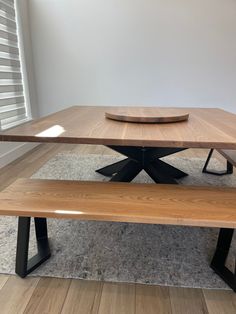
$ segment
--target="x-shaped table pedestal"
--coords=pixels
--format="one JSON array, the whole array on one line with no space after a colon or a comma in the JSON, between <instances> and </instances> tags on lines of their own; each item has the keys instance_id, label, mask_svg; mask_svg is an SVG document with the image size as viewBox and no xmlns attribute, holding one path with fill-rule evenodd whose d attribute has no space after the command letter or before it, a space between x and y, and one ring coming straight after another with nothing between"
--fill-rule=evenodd
<instances>
[{"instance_id":1,"label":"x-shaped table pedestal","mask_svg":"<svg viewBox=\"0 0 236 314\"><path fill-rule=\"evenodd\" d=\"M188 175L186 173L168 164L159 158L161 158L179 152L186 148L158 148L146 147L106 146L113 150L127 157L126 159L117 162L97 170L96 171L101 174L105 176L112 177L110 181L123 182L130 182L138 175L140 171L144 170L156 183L169 184L175 184L177 183L176 179L179 179Z\"/></svg>"}]
</instances>

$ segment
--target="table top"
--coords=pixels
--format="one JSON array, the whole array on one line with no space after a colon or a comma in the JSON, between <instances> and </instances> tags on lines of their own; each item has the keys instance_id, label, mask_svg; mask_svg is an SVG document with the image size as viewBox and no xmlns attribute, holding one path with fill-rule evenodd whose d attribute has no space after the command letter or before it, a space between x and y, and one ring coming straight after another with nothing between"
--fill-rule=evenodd
<instances>
[{"instance_id":1,"label":"table top","mask_svg":"<svg viewBox=\"0 0 236 314\"><path fill-rule=\"evenodd\" d=\"M172 147L195 148L207 148L236 149L236 115L220 109L212 108L177 108L189 113L189 121L166 124L146 124L123 122L111 120L105 117L105 112L111 107L93 106L74 106L42 118L31 121L17 127L1 132L0 137L1 141L34 142L41 142L64 143L87 144L112 145L148 147Z\"/></svg>"}]
</instances>

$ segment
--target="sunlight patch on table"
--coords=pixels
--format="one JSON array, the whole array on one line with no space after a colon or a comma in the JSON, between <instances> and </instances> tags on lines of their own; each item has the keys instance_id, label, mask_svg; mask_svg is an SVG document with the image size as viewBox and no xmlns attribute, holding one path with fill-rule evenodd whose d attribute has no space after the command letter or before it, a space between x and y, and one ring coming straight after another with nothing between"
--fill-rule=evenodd
<instances>
[{"instance_id":1,"label":"sunlight patch on table","mask_svg":"<svg viewBox=\"0 0 236 314\"><path fill-rule=\"evenodd\" d=\"M36 137L56 137L60 135L65 132L65 130L62 126L58 125L55 125L51 127L37 134L36 133Z\"/></svg>"},{"instance_id":2,"label":"sunlight patch on table","mask_svg":"<svg viewBox=\"0 0 236 314\"><path fill-rule=\"evenodd\" d=\"M65 214L66 215L67 214L78 215L85 214L83 212L74 210L55 210L55 213L58 214Z\"/></svg>"}]
</instances>

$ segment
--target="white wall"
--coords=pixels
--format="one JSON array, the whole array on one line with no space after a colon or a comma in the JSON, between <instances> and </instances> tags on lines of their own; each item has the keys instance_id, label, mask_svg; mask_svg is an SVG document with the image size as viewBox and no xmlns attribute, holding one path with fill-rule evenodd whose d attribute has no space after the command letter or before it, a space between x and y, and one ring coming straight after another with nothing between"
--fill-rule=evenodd
<instances>
[{"instance_id":1,"label":"white wall","mask_svg":"<svg viewBox=\"0 0 236 314\"><path fill-rule=\"evenodd\" d=\"M33 51L39 107L41 116L73 104L158 105L220 107L236 112L236 0L29 0Z\"/></svg>"}]
</instances>

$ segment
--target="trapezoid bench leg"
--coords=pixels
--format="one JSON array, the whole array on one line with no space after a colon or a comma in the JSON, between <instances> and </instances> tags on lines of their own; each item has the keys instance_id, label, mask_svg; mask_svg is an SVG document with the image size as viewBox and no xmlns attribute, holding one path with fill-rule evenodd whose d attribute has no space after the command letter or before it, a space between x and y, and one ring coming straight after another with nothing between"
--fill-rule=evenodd
<instances>
[{"instance_id":1,"label":"trapezoid bench leg","mask_svg":"<svg viewBox=\"0 0 236 314\"><path fill-rule=\"evenodd\" d=\"M38 253L34 256L28 260L28 256L30 233L30 225L31 217L18 217L18 229L17 242L16 259L16 263L15 272L22 278L26 277L29 273L33 271L51 256L48 239L47 228L47 223L46 218L34 218L37 243Z\"/></svg>"},{"instance_id":2,"label":"trapezoid bench leg","mask_svg":"<svg viewBox=\"0 0 236 314\"><path fill-rule=\"evenodd\" d=\"M234 273L229 270L225 265L227 257L229 252L232 239L234 233L234 229L229 229L223 228L221 229L220 230L217 245L215 253L211 263L211 267L228 285L232 288L235 293L236 291L236 269L234 269Z\"/></svg>"},{"instance_id":3,"label":"trapezoid bench leg","mask_svg":"<svg viewBox=\"0 0 236 314\"><path fill-rule=\"evenodd\" d=\"M214 151L214 149L211 149L208 156L205 164L202 171L204 173L220 176L221 176L229 174L233 174L233 165L227 160L226 170L221 171L217 171L209 170L207 168L211 159L212 155Z\"/></svg>"}]
</instances>

